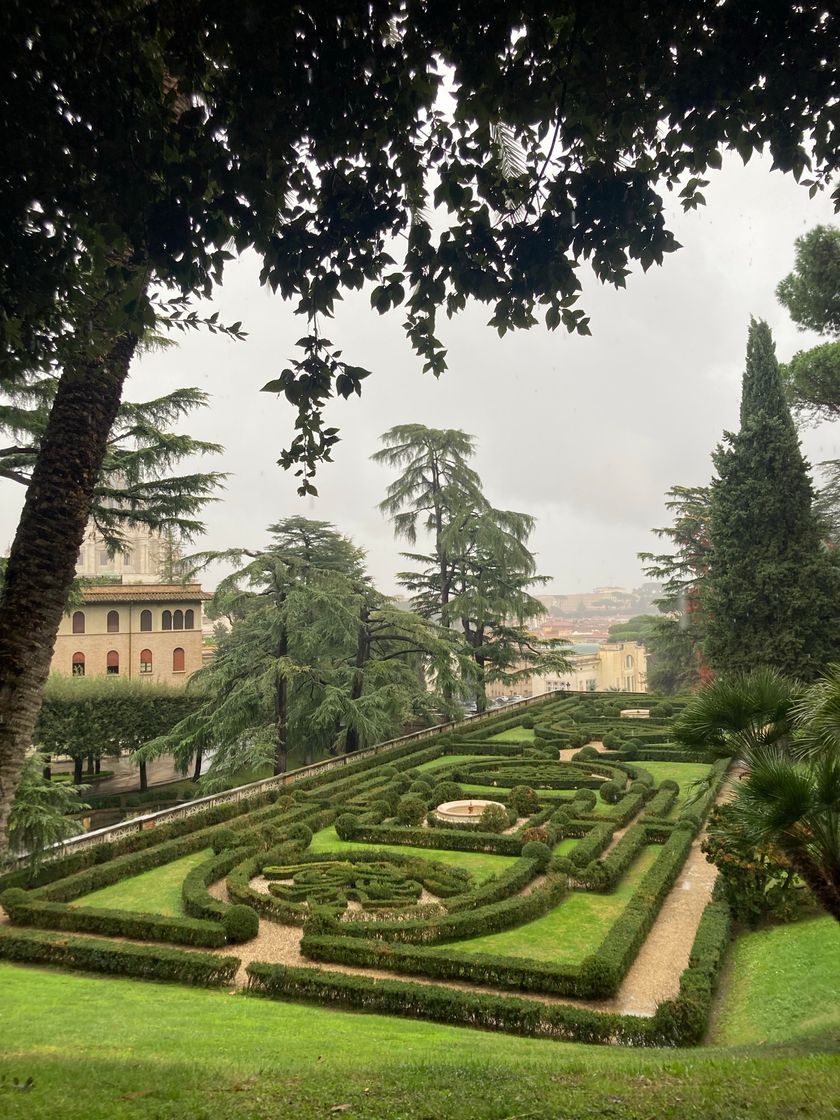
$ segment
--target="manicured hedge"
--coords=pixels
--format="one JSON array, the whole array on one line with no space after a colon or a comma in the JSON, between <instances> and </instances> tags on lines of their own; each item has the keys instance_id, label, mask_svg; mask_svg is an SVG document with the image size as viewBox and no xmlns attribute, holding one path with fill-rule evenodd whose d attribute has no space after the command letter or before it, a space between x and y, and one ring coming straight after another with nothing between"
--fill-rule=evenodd
<instances>
[{"instance_id":1,"label":"manicured hedge","mask_svg":"<svg viewBox=\"0 0 840 1120\"><path fill-rule=\"evenodd\" d=\"M90 938L73 938L54 933L0 927L0 958L11 961L76 969L147 979L172 981L199 986L231 984L241 963L237 957L180 951L159 946L142 946Z\"/></svg>"},{"instance_id":2,"label":"manicured hedge","mask_svg":"<svg viewBox=\"0 0 840 1120\"><path fill-rule=\"evenodd\" d=\"M116 936L214 948L223 946L226 941L224 928L217 922L114 909L74 907L61 903L36 901L26 892L11 888L4 892L0 899L13 924L44 929L67 930L107 936Z\"/></svg>"},{"instance_id":3,"label":"manicured hedge","mask_svg":"<svg viewBox=\"0 0 840 1120\"><path fill-rule=\"evenodd\" d=\"M374 923L345 921L333 925L333 935L340 937L370 938L410 944L439 944L512 928L546 914L560 902L567 890L567 879L565 875L548 876L544 885L527 895L518 894L472 909L465 909L420 921L383 921ZM308 956L306 946L309 936L305 925L301 951ZM323 939L325 926L319 923L316 938ZM527 860L532 865L531 878L536 868L536 861Z\"/></svg>"},{"instance_id":4,"label":"manicured hedge","mask_svg":"<svg viewBox=\"0 0 840 1120\"><path fill-rule=\"evenodd\" d=\"M647 831L643 824L639 823L630 827L625 834L603 860L594 860L581 868L573 869L572 875L576 885L594 891L612 891L621 878L642 850L649 842Z\"/></svg>"},{"instance_id":5,"label":"manicured hedge","mask_svg":"<svg viewBox=\"0 0 840 1120\"><path fill-rule=\"evenodd\" d=\"M360 821L349 837L355 842L407 845L421 848L495 853L500 855L517 856L521 854L522 840L514 835L502 835L474 830L464 831L446 828L423 829L390 825L363 825Z\"/></svg>"}]
</instances>

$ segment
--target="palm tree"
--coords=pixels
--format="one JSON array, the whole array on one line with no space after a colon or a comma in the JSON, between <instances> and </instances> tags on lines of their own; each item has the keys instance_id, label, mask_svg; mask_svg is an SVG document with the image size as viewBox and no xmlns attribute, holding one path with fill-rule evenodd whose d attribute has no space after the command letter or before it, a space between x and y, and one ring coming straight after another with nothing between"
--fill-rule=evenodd
<instances>
[{"instance_id":1,"label":"palm tree","mask_svg":"<svg viewBox=\"0 0 840 1120\"><path fill-rule=\"evenodd\" d=\"M727 814L714 826L722 832L718 838L739 848L748 847L793 870L807 884L818 903L840 922L840 666L833 666L809 689L767 668L716 680L695 696L675 725L676 738L687 745L710 747L721 755L743 759L747 771L736 784Z\"/></svg>"}]
</instances>

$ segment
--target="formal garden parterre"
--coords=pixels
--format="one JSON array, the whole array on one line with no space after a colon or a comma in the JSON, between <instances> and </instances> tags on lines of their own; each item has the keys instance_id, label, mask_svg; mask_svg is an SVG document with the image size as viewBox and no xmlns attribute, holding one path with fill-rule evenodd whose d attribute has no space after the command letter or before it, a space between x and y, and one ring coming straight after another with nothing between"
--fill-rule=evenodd
<instances>
[{"instance_id":1,"label":"formal garden parterre","mask_svg":"<svg viewBox=\"0 0 840 1120\"><path fill-rule=\"evenodd\" d=\"M615 998L678 876L722 784L728 762L679 749L670 739L671 704L654 705L646 721L621 718L626 697L587 694L549 698L368 757L262 788L248 800L214 805L189 817L67 854L31 873L24 868L4 876L2 902L10 921L0 927L0 958L200 985L230 985L241 971L238 945L248 946L247 989L255 995L395 1014L550 1038L650 1046L695 1044L702 1039L731 927L726 903L711 898L696 928L688 965L671 995L646 1016L615 1011ZM297 930L301 965L293 967L259 954L264 923ZM477 823L454 828L435 817L436 806L459 798L497 801L503 808L481 813Z\"/></svg>"}]
</instances>

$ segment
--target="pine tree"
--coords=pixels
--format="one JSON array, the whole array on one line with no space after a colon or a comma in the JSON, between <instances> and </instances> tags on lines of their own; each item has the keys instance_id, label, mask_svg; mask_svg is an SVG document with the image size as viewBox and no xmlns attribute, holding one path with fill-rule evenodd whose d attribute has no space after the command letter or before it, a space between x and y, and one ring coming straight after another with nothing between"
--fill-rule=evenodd
<instances>
[{"instance_id":1,"label":"pine tree","mask_svg":"<svg viewBox=\"0 0 840 1120\"><path fill-rule=\"evenodd\" d=\"M703 592L707 631L704 654L715 672L747 671L769 666L795 678L814 679L820 668L838 655L838 596L840 573L820 537L819 522L813 511L813 489L785 396L770 330L765 322L751 322L742 392L740 432L726 435L713 457L718 476L711 487L710 524L711 555Z\"/></svg>"}]
</instances>

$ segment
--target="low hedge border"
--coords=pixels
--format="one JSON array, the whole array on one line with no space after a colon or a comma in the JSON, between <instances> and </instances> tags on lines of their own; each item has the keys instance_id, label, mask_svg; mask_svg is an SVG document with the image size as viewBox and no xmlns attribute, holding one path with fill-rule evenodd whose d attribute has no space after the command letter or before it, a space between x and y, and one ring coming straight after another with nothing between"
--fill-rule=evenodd
<instances>
[{"instance_id":1,"label":"low hedge border","mask_svg":"<svg viewBox=\"0 0 840 1120\"><path fill-rule=\"evenodd\" d=\"M182 884L182 904L187 915L194 918L213 921L221 921L229 905L213 897L207 889L210 884L227 875L248 853L240 849L228 849L204 862L188 873Z\"/></svg>"},{"instance_id":2,"label":"low hedge border","mask_svg":"<svg viewBox=\"0 0 840 1120\"><path fill-rule=\"evenodd\" d=\"M0 958L14 962L52 966L152 980L171 981L198 986L214 986L231 984L242 962L237 957L179 951L159 946L149 947L91 938L75 938L47 932L0 927Z\"/></svg>"},{"instance_id":3,"label":"low hedge border","mask_svg":"<svg viewBox=\"0 0 840 1120\"><path fill-rule=\"evenodd\" d=\"M527 895L517 894L485 905L419 921L344 922L332 924L332 936L366 938L416 945L440 944L512 928L542 916L555 907L567 892L567 877L563 875L548 875L544 884ZM328 927L327 922L312 922L318 932L313 936L322 940ZM305 925L301 951L308 956L306 945L310 936ZM521 861L531 864L531 879L537 869L536 861Z\"/></svg>"},{"instance_id":4,"label":"low hedge border","mask_svg":"<svg viewBox=\"0 0 840 1120\"><path fill-rule=\"evenodd\" d=\"M509 856L520 856L522 847L522 839L514 835L504 835L474 830L464 831L446 828L425 829L394 825L364 825L360 823L346 838L356 842L405 845L420 848L483 852Z\"/></svg>"},{"instance_id":5,"label":"low hedge border","mask_svg":"<svg viewBox=\"0 0 840 1120\"><path fill-rule=\"evenodd\" d=\"M72 907L63 903L32 900L25 891L10 887L0 898L13 924L44 929L63 930L179 944L218 948L227 943L224 928L220 923L192 918L173 917L124 910Z\"/></svg>"},{"instance_id":6,"label":"low hedge border","mask_svg":"<svg viewBox=\"0 0 840 1120\"><path fill-rule=\"evenodd\" d=\"M641 822L631 826L607 856L602 860L594 860L582 868L575 869L571 872L574 886L596 892L611 892L644 847L650 842L647 830Z\"/></svg>"}]
</instances>

